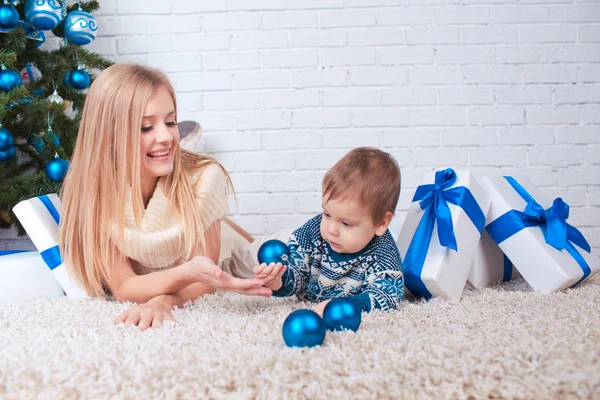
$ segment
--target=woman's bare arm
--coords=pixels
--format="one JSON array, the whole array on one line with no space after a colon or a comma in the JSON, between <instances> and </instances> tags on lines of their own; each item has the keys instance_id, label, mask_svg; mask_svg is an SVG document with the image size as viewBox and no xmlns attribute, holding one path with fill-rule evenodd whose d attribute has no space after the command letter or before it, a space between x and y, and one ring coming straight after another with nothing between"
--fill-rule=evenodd
<instances>
[{"instance_id":1,"label":"woman's bare arm","mask_svg":"<svg viewBox=\"0 0 600 400\"><path fill-rule=\"evenodd\" d=\"M200 282L196 282L180 290L176 293L158 296L159 298L153 299L153 301L163 301L170 309L174 306L182 307L188 300L194 300L199 297L206 294L214 293L217 290L212 286L208 284ZM206 256L217 266L220 252L221 242L221 221L219 220L211 225L205 234L206 250L199 244L194 253Z\"/></svg>"},{"instance_id":2,"label":"woman's bare arm","mask_svg":"<svg viewBox=\"0 0 600 400\"><path fill-rule=\"evenodd\" d=\"M173 268L159 271L144 275L137 275L134 271L130 260L120 254L117 249L112 265L112 275L107 284L113 295L117 299L121 301L130 301L138 303L144 303L153 298L163 294L176 293L191 284L198 282L189 271L191 266L189 261Z\"/></svg>"},{"instance_id":3,"label":"woman's bare arm","mask_svg":"<svg viewBox=\"0 0 600 400\"><path fill-rule=\"evenodd\" d=\"M217 264L220 251L220 221L216 221L206 232L206 252L200 245L196 250L196 254L203 254L178 266L144 275L136 275L130 261L118 253L113 262L113 274L109 287L115 298L121 301L131 301L141 304L160 296L162 300L170 302L171 306L177 305L181 306L186 302L208 293L214 293L215 287L246 294L267 296L271 294L270 290L262 287L263 281L259 280L242 280L223 273Z\"/></svg>"},{"instance_id":4,"label":"woman's bare arm","mask_svg":"<svg viewBox=\"0 0 600 400\"><path fill-rule=\"evenodd\" d=\"M155 302L161 302L165 305L170 308L174 306L182 307L187 301L194 300L199 297L206 294L214 293L216 290L214 286L203 282L198 282L190 285L173 294L158 296L151 301ZM265 283L260 280L243 280L234 278L227 274L223 274L219 280L220 288L226 290L230 290L249 295L271 296L272 291L262 285ZM221 229L220 225L221 221L216 221L206 232L206 251L199 245L196 254L200 254L210 259L216 266L219 257L221 244ZM240 282L244 283L244 288L239 287Z\"/></svg>"}]
</instances>

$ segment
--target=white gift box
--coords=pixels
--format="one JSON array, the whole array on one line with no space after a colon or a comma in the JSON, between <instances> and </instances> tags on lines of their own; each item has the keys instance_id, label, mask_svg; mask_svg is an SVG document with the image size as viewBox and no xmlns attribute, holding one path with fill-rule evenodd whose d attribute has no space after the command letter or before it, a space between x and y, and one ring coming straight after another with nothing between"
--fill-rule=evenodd
<instances>
[{"instance_id":1,"label":"white gift box","mask_svg":"<svg viewBox=\"0 0 600 400\"><path fill-rule=\"evenodd\" d=\"M468 275L466 288L471 289L479 289L489 286L494 283L502 281L509 281L521 276L508 257L502 251L484 228L479 244L475 253L474 260Z\"/></svg>"},{"instance_id":2,"label":"white gift box","mask_svg":"<svg viewBox=\"0 0 600 400\"><path fill-rule=\"evenodd\" d=\"M486 230L513 263L530 286L536 291L551 292L568 288L593 275L600 269L600 260L585 249L590 247L581 234L572 226L566 229L565 219L568 218L568 207L560 198L550 202L525 178L521 176L508 177L498 176L489 176L481 181L492 201ZM561 236L567 247L561 250L554 247Z\"/></svg>"},{"instance_id":3,"label":"white gift box","mask_svg":"<svg viewBox=\"0 0 600 400\"><path fill-rule=\"evenodd\" d=\"M451 300L460 300L481 234L485 224L485 218L491 202L484 190L468 171L454 171L450 169L426 175L424 184L418 188L408 212L397 242L400 253L404 256L403 269L406 289L413 295L426 297L437 296ZM456 241L456 251L441 244L442 239L453 234ZM431 205L422 210L421 201L428 198ZM445 198L441 207L435 207L436 199ZM452 203L453 198L465 199L458 202L460 206Z\"/></svg>"},{"instance_id":4,"label":"white gift box","mask_svg":"<svg viewBox=\"0 0 600 400\"><path fill-rule=\"evenodd\" d=\"M44 298L55 298L64 296L63 290L54 276L48 268L39 253L34 251L30 251L16 252L8 251L6 252L0 252L0 304L10 304L36 300Z\"/></svg>"},{"instance_id":5,"label":"white gift box","mask_svg":"<svg viewBox=\"0 0 600 400\"><path fill-rule=\"evenodd\" d=\"M66 266L62 262L58 248L58 225L62 208L60 200L56 194L52 194L47 196L41 196L20 202L14 206L13 211L26 231L31 240L38 250L49 268L69 298L87 298L88 296L84 289L79 286L70 276Z\"/></svg>"}]
</instances>

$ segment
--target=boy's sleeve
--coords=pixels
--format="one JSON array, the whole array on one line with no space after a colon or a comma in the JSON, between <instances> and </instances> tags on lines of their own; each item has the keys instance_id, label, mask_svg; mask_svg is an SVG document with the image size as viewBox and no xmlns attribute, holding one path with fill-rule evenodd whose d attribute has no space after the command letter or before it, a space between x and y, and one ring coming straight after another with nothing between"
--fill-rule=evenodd
<instances>
[{"instance_id":1,"label":"boy's sleeve","mask_svg":"<svg viewBox=\"0 0 600 400\"><path fill-rule=\"evenodd\" d=\"M273 292L273 296L280 297L285 297L299 294L304 291L309 281L310 275L310 262L309 262L312 245L310 234L311 230L310 225L312 221L309 222L294 232L287 244L290 251L290 259L286 270L282 277L282 287L278 290Z\"/></svg>"},{"instance_id":2,"label":"boy's sleeve","mask_svg":"<svg viewBox=\"0 0 600 400\"><path fill-rule=\"evenodd\" d=\"M379 309L387 311L397 309L399 304L404 296L404 283L399 253L396 257L379 257L366 271L361 293L348 297L348 299L354 302L362 311L369 312L375 309Z\"/></svg>"}]
</instances>

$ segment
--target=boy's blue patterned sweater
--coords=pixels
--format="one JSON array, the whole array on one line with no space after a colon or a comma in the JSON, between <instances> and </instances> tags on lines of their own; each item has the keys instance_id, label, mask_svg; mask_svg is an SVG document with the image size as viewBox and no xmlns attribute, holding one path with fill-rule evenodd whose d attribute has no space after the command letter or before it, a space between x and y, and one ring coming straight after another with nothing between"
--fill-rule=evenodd
<instances>
[{"instance_id":1,"label":"boy's blue patterned sweater","mask_svg":"<svg viewBox=\"0 0 600 400\"><path fill-rule=\"evenodd\" d=\"M343 254L334 252L328 243L324 241L320 233L321 213L293 232L288 242L291 255L288 267L282 278L282 287L272 295L282 297L296 295L303 301L320 302L331 298L345 297L355 302L362 311L369 312L373 309L391 310L396 309L404 294L404 285L400 253L388 229L383 236L377 236L360 252L352 254Z\"/></svg>"}]
</instances>

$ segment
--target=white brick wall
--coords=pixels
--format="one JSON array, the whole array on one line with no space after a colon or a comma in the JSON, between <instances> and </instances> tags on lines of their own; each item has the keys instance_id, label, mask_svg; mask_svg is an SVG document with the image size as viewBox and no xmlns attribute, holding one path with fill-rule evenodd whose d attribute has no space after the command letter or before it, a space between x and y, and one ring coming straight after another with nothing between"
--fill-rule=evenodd
<instances>
[{"instance_id":1,"label":"white brick wall","mask_svg":"<svg viewBox=\"0 0 600 400\"><path fill-rule=\"evenodd\" d=\"M318 210L320 182L326 169L352 147L363 145L378 146L394 154L403 170L403 191L393 230L398 233L406 210L424 172L445 167L468 168L479 171L523 172L549 196L562 196L572 205L571 221L581 229L595 248L600 248L600 4L595 0L228 0L128 1L104 0L97 15L101 36L89 47L115 60L143 62L167 71L178 92L181 118L199 120L204 130L202 150L218 158L231 173L238 193L238 204L232 208L232 218L255 235L299 225ZM0 231L5 239L0 248L26 247L26 242L17 242L13 232Z\"/></svg>"}]
</instances>

